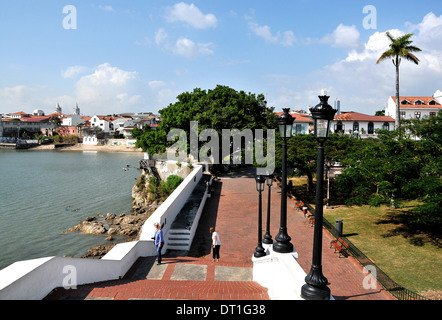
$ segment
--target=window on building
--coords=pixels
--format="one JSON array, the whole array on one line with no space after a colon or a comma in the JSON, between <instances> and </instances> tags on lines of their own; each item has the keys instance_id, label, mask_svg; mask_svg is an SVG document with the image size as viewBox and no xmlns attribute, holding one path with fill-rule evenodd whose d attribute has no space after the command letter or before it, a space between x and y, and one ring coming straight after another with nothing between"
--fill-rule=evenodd
<instances>
[{"instance_id":1,"label":"window on building","mask_svg":"<svg viewBox=\"0 0 442 320\"><path fill-rule=\"evenodd\" d=\"M420 119L421 117L421 112L420 111L416 111L414 114L416 119Z\"/></svg>"},{"instance_id":2,"label":"window on building","mask_svg":"<svg viewBox=\"0 0 442 320\"><path fill-rule=\"evenodd\" d=\"M405 118L406 114L406 112L405 111L401 111L400 113L400 117L403 118Z\"/></svg>"},{"instance_id":3,"label":"window on building","mask_svg":"<svg viewBox=\"0 0 442 320\"><path fill-rule=\"evenodd\" d=\"M436 101L435 100L431 100L428 104L431 105L436 105Z\"/></svg>"},{"instance_id":4,"label":"window on building","mask_svg":"<svg viewBox=\"0 0 442 320\"><path fill-rule=\"evenodd\" d=\"M373 122L369 122L368 125L368 134L373 134L374 132L374 126Z\"/></svg>"},{"instance_id":5,"label":"window on building","mask_svg":"<svg viewBox=\"0 0 442 320\"><path fill-rule=\"evenodd\" d=\"M417 105L422 105L423 103L423 101L421 100L417 100L417 102L416 100L414 104Z\"/></svg>"},{"instance_id":6,"label":"window on building","mask_svg":"<svg viewBox=\"0 0 442 320\"><path fill-rule=\"evenodd\" d=\"M388 122L384 122L383 126L383 130L385 130L389 131L389 127L390 127Z\"/></svg>"},{"instance_id":7,"label":"window on building","mask_svg":"<svg viewBox=\"0 0 442 320\"><path fill-rule=\"evenodd\" d=\"M437 115L437 113L435 112L430 112L430 114L428 115L432 116L432 117Z\"/></svg>"},{"instance_id":8,"label":"window on building","mask_svg":"<svg viewBox=\"0 0 442 320\"><path fill-rule=\"evenodd\" d=\"M343 126L342 121L338 121L336 125L335 126L335 132L337 133L341 132L345 130L344 125Z\"/></svg>"},{"instance_id":9,"label":"window on building","mask_svg":"<svg viewBox=\"0 0 442 320\"><path fill-rule=\"evenodd\" d=\"M401 103L403 105L411 104L406 100L402 100Z\"/></svg>"},{"instance_id":10,"label":"window on building","mask_svg":"<svg viewBox=\"0 0 442 320\"><path fill-rule=\"evenodd\" d=\"M359 123L358 122L354 122L353 127L353 131L359 131Z\"/></svg>"}]
</instances>

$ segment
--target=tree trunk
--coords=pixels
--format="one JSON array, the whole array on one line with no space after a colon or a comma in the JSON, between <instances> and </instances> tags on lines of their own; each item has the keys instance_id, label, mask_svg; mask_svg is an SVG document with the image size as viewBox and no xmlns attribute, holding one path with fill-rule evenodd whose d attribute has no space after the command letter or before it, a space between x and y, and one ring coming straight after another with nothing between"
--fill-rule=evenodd
<instances>
[{"instance_id":1,"label":"tree trunk","mask_svg":"<svg viewBox=\"0 0 442 320\"><path fill-rule=\"evenodd\" d=\"M400 60L398 56L396 56L396 64L395 62L396 70L396 111L395 128L398 130L400 130L400 103L399 98L400 100L399 93L399 70Z\"/></svg>"},{"instance_id":2,"label":"tree trunk","mask_svg":"<svg viewBox=\"0 0 442 320\"><path fill-rule=\"evenodd\" d=\"M313 177L312 173L307 170L306 169L306 174L308 178L307 187L307 191L309 194L313 192L314 189L313 184Z\"/></svg>"}]
</instances>

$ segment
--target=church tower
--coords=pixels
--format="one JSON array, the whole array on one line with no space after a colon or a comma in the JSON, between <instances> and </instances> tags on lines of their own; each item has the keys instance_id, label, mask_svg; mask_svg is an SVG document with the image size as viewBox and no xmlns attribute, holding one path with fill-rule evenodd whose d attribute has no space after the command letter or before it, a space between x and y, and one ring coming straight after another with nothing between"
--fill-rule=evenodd
<instances>
[{"instance_id":1,"label":"church tower","mask_svg":"<svg viewBox=\"0 0 442 320\"><path fill-rule=\"evenodd\" d=\"M80 107L79 109L78 104L76 104L76 105L73 109L73 114L76 115L80 115Z\"/></svg>"},{"instance_id":2,"label":"church tower","mask_svg":"<svg viewBox=\"0 0 442 320\"><path fill-rule=\"evenodd\" d=\"M62 110L58 102L55 108L54 113L62 113Z\"/></svg>"}]
</instances>

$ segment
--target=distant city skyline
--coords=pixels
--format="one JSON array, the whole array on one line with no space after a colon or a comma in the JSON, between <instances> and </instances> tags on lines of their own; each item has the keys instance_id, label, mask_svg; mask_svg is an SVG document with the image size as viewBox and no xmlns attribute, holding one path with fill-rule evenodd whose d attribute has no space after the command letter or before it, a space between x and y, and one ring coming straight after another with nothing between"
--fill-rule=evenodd
<instances>
[{"instance_id":1,"label":"distant city skyline","mask_svg":"<svg viewBox=\"0 0 442 320\"><path fill-rule=\"evenodd\" d=\"M393 65L387 61L376 66L376 61L390 43L384 32L389 31L396 36L411 32L414 43L423 50L417 55L421 63L417 66L406 61L401 64L401 96L430 96L442 87L442 7L431 0L352 1L302 0L260 1L219 1L120 0L70 1L48 0L42 1L18 0L0 3L0 71L0 114L40 109L49 114L59 102L64 114L71 114L77 103L83 115L149 112L156 113L175 101L180 93L198 88L206 90L213 89L219 84L229 86L236 90L265 95L269 106L279 113L284 107L307 110L309 105L317 105L320 89L326 89L332 100L340 99L342 111L353 111L371 114L384 108L389 97L395 95L395 74Z\"/></svg>"}]
</instances>

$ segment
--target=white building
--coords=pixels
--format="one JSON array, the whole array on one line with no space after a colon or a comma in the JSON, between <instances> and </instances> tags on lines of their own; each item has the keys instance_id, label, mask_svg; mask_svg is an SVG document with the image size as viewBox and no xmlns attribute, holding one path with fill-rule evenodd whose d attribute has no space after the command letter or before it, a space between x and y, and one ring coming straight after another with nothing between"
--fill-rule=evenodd
<instances>
[{"instance_id":1,"label":"white building","mask_svg":"<svg viewBox=\"0 0 442 320\"><path fill-rule=\"evenodd\" d=\"M314 123L310 115L296 112L290 112L290 115L294 118L293 129L292 134L295 135L304 134L308 134L310 133ZM274 114L278 117L280 116L284 113L282 112L278 112Z\"/></svg>"},{"instance_id":2,"label":"white building","mask_svg":"<svg viewBox=\"0 0 442 320\"><path fill-rule=\"evenodd\" d=\"M44 111L39 109L35 109L33 112L33 115L36 116L45 116L45 115Z\"/></svg>"},{"instance_id":3,"label":"white building","mask_svg":"<svg viewBox=\"0 0 442 320\"><path fill-rule=\"evenodd\" d=\"M135 125L135 121L131 118L124 117L120 117L112 121L113 125L115 131L118 131L126 127L131 127Z\"/></svg>"},{"instance_id":4,"label":"white building","mask_svg":"<svg viewBox=\"0 0 442 320\"><path fill-rule=\"evenodd\" d=\"M115 120L111 117L110 117L95 115L90 119L91 127L92 128L97 127L101 129L105 133L113 133L114 131L114 125L112 121L113 120Z\"/></svg>"},{"instance_id":5,"label":"white building","mask_svg":"<svg viewBox=\"0 0 442 320\"><path fill-rule=\"evenodd\" d=\"M83 123L84 123L84 121L81 117L80 115L74 114L72 115L70 115L65 118L63 118L62 125L63 126L77 126Z\"/></svg>"},{"instance_id":6,"label":"white building","mask_svg":"<svg viewBox=\"0 0 442 320\"><path fill-rule=\"evenodd\" d=\"M354 112L343 112L340 114L335 116L331 123L331 129L334 133L353 134L357 134L360 138L372 137L376 137L376 130L386 130L390 131L394 130L394 126L395 122L394 118L387 116L372 116L360 113Z\"/></svg>"},{"instance_id":7,"label":"white building","mask_svg":"<svg viewBox=\"0 0 442 320\"><path fill-rule=\"evenodd\" d=\"M94 145L92 146L100 145L104 144L104 140L102 139L97 139L99 138L95 135L88 135L83 137L83 145Z\"/></svg>"},{"instance_id":8,"label":"white building","mask_svg":"<svg viewBox=\"0 0 442 320\"><path fill-rule=\"evenodd\" d=\"M416 97L408 96L402 96L399 98L400 102L400 107L401 119L411 119L415 118L420 119L431 116L435 116L442 107L442 92L439 90L435 92L434 97L426 97L420 96ZM396 97L391 96L388 100L385 110L385 116L391 116L394 120L396 117Z\"/></svg>"}]
</instances>

